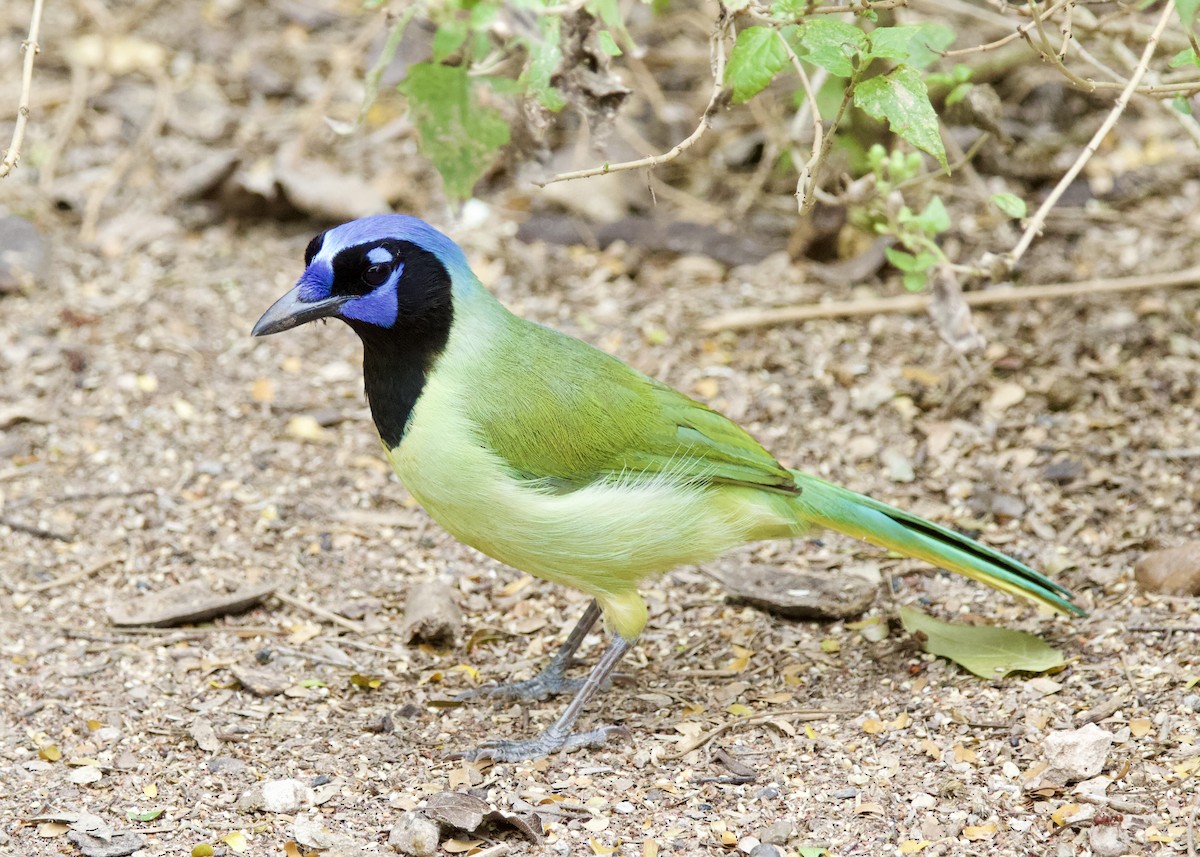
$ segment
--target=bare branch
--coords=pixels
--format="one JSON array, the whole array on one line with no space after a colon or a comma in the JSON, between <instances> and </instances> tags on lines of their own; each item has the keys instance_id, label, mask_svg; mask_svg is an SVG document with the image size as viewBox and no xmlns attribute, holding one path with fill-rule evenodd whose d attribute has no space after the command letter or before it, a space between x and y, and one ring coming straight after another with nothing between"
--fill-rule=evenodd
<instances>
[{"instance_id":1,"label":"bare branch","mask_svg":"<svg viewBox=\"0 0 1200 857\"><path fill-rule=\"evenodd\" d=\"M1030 219L1021 238L1005 260L1008 270L1014 269L1039 233L1049 212L1057 203L1067 188L1071 184L1098 149L1101 142L1112 129L1125 110L1131 98L1147 71L1160 37L1175 10L1175 0L1167 0L1157 24L1143 51L1142 55L1124 90L1105 120L1076 160Z\"/></svg>"},{"instance_id":2,"label":"bare branch","mask_svg":"<svg viewBox=\"0 0 1200 857\"><path fill-rule=\"evenodd\" d=\"M696 128L690 135L667 152L635 160L613 164L606 163L596 167L561 173L543 182L534 182L539 187L545 187L549 184L644 168L651 169L674 160L698 141L711 126L712 117L724 103L726 92L724 85L725 55L724 42L728 22L722 19L713 35L714 66L713 71L713 92Z\"/></svg>"},{"instance_id":3,"label":"bare branch","mask_svg":"<svg viewBox=\"0 0 1200 857\"><path fill-rule=\"evenodd\" d=\"M885 314L914 314L926 311L933 298L928 294L907 294L894 297L866 300L818 303L761 309L757 308L733 311L703 322L700 329L706 333L760 328L820 319L871 316ZM978 307L1024 303L1037 300L1083 297L1106 293L1142 291L1200 284L1200 266L1181 271L1108 279L1017 287L1009 289L995 289L965 293L962 298L969 307Z\"/></svg>"},{"instance_id":4,"label":"bare branch","mask_svg":"<svg viewBox=\"0 0 1200 857\"><path fill-rule=\"evenodd\" d=\"M7 176L17 165L30 110L29 106L31 90L34 58L40 50L38 42L43 5L43 0L34 0L28 37L22 44L22 50L24 54L21 91L19 97L18 110L11 144L0 164L0 178Z\"/></svg>"}]
</instances>

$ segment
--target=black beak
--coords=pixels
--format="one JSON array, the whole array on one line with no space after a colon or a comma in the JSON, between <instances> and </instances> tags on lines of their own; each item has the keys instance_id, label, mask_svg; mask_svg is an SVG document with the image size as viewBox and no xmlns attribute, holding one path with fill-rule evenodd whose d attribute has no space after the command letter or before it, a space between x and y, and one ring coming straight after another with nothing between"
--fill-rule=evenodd
<instances>
[{"instance_id":1,"label":"black beak","mask_svg":"<svg viewBox=\"0 0 1200 857\"><path fill-rule=\"evenodd\" d=\"M253 336L263 336L285 331L310 321L335 315L342 304L349 300L348 296L335 296L312 302L303 301L299 296L300 286L299 284L274 303L257 322L252 331Z\"/></svg>"}]
</instances>

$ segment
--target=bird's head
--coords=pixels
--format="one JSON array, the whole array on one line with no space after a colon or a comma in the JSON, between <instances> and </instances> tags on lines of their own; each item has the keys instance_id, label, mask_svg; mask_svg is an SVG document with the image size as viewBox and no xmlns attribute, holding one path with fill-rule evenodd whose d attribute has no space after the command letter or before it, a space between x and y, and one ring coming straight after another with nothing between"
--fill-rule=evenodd
<instances>
[{"instance_id":1,"label":"bird's head","mask_svg":"<svg viewBox=\"0 0 1200 857\"><path fill-rule=\"evenodd\" d=\"M419 219L403 215L381 215L350 221L314 237L305 251L305 270L294 288L277 300L256 323L251 334L260 336L281 332L313 320L331 317L344 320L362 336L392 330L449 323L454 289L468 287L475 282L461 249L447 237Z\"/></svg>"}]
</instances>

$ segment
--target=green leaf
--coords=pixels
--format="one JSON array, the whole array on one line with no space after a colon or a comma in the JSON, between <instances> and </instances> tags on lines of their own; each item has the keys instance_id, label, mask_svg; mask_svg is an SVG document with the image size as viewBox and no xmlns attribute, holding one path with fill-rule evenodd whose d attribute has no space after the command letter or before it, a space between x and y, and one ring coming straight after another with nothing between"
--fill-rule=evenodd
<instances>
[{"instance_id":1,"label":"green leaf","mask_svg":"<svg viewBox=\"0 0 1200 857\"><path fill-rule=\"evenodd\" d=\"M902 272L907 273L915 271L917 267L917 261L914 255L905 251L890 246L884 248L885 256L889 263Z\"/></svg>"},{"instance_id":2,"label":"green leaf","mask_svg":"<svg viewBox=\"0 0 1200 857\"><path fill-rule=\"evenodd\" d=\"M810 0L775 0L771 3L770 10L771 16L782 20L795 21L801 19L807 12L810 6Z\"/></svg>"},{"instance_id":3,"label":"green leaf","mask_svg":"<svg viewBox=\"0 0 1200 857\"><path fill-rule=\"evenodd\" d=\"M805 59L839 77L850 77L854 71L853 59L868 47L867 37L861 30L850 24L826 16L805 21L803 25L800 40L806 52Z\"/></svg>"},{"instance_id":4,"label":"green leaf","mask_svg":"<svg viewBox=\"0 0 1200 857\"><path fill-rule=\"evenodd\" d=\"M439 63L455 53L465 42L468 34L468 30L465 22L454 20L439 24L433 37L432 48L433 61Z\"/></svg>"},{"instance_id":5,"label":"green leaf","mask_svg":"<svg viewBox=\"0 0 1200 857\"><path fill-rule=\"evenodd\" d=\"M956 36L955 31L943 24L930 22L921 24L893 26L876 29L869 34L869 48L865 56L872 58L892 59L917 68L924 68L940 58L938 51L943 50L953 42Z\"/></svg>"},{"instance_id":6,"label":"green leaf","mask_svg":"<svg viewBox=\"0 0 1200 857\"><path fill-rule=\"evenodd\" d=\"M144 822L153 821L163 814L166 808L156 808L156 809L140 812L132 810L127 811L127 816L130 820Z\"/></svg>"},{"instance_id":7,"label":"green leaf","mask_svg":"<svg viewBox=\"0 0 1200 857\"><path fill-rule=\"evenodd\" d=\"M542 16L539 21L541 32L541 39L529 45L530 57L528 66L522 76L522 81L530 94L534 95L542 106L553 112L559 112L567 103L561 92L551 84L552 75L558 70L562 60L562 53L560 45L560 32L561 18L557 16Z\"/></svg>"},{"instance_id":8,"label":"green leaf","mask_svg":"<svg viewBox=\"0 0 1200 857\"><path fill-rule=\"evenodd\" d=\"M962 101L974 86L974 84L968 82L955 85L946 96L945 101L945 106L952 106Z\"/></svg>"},{"instance_id":9,"label":"green leaf","mask_svg":"<svg viewBox=\"0 0 1200 857\"><path fill-rule=\"evenodd\" d=\"M1198 57L1194 49L1189 47L1175 55L1169 62L1170 68L1178 68L1187 65L1200 67L1200 57Z\"/></svg>"},{"instance_id":10,"label":"green leaf","mask_svg":"<svg viewBox=\"0 0 1200 857\"><path fill-rule=\"evenodd\" d=\"M772 27L754 26L740 30L725 70L725 82L733 87L733 101L740 103L749 100L768 85L788 59L785 47Z\"/></svg>"},{"instance_id":11,"label":"green leaf","mask_svg":"<svg viewBox=\"0 0 1200 857\"><path fill-rule=\"evenodd\" d=\"M920 292L924 290L928 284L928 269L924 269L916 271L910 272L903 274L902 283L906 290L910 292Z\"/></svg>"},{"instance_id":12,"label":"green leaf","mask_svg":"<svg viewBox=\"0 0 1200 857\"><path fill-rule=\"evenodd\" d=\"M610 56L618 56L622 55L622 51L616 42L611 32L602 29L597 35L598 43L603 52Z\"/></svg>"},{"instance_id":13,"label":"green leaf","mask_svg":"<svg viewBox=\"0 0 1200 857\"><path fill-rule=\"evenodd\" d=\"M1196 18L1197 9L1200 8L1200 0L1177 0L1176 7L1181 21L1186 29L1190 27Z\"/></svg>"},{"instance_id":14,"label":"green leaf","mask_svg":"<svg viewBox=\"0 0 1200 857\"><path fill-rule=\"evenodd\" d=\"M926 88L917 71L907 65L900 65L886 74L865 80L856 87L854 94L854 104L875 118L887 121L892 131L916 147L935 157L944 169L948 169L944 146L940 136L937 116L930 102Z\"/></svg>"},{"instance_id":15,"label":"green leaf","mask_svg":"<svg viewBox=\"0 0 1200 857\"><path fill-rule=\"evenodd\" d=\"M948 213L940 197L934 195L920 215L913 218L913 222L930 238L948 230L951 224Z\"/></svg>"},{"instance_id":16,"label":"green leaf","mask_svg":"<svg viewBox=\"0 0 1200 857\"><path fill-rule=\"evenodd\" d=\"M456 200L467 199L480 175L492 164L499 149L509 141L509 128L499 111L478 102L466 69L431 63L412 65L398 88L406 97L419 134L421 151L434 165L442 177L447 195Z\"/></svg>"},{"instance_id":17,"label":"green leaf","mask_svg":"<svg viewBox=\"0 0 1200 857\"><path fill-rule=\"evenodd\" d=\"M1010 218L1020 219L1025 217L1027 213L1027 207L1025 201L1016 195L1009 193L997 193L991 197L991 202L1002 212Z\"/></svg>"},{"instance_id":18,"label":"green leaf","mask_svg":"<svg viewBox=\"0 0 1200 857\"><path fill-rule=\"evenodd\" d=\"M953 661L981 678L990 679L1000 678L1016 671L1029 672L1044 672L1064 665L1066 661L1060 652L1032 634L998 627L956 625L940 621L912 608L900 607L900 617L904 628L912 634L920 633L922 649L930 653Z\"/></svg>"}]
</instances>

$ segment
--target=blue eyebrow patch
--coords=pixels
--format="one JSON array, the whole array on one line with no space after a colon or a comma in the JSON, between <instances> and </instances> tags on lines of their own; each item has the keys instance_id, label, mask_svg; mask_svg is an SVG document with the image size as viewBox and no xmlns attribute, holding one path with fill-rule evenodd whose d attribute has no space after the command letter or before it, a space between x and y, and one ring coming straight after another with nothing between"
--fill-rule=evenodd
<instances>
[{"instance_id":1,"label":"blue eyebrow patch","mask_svg":"<svg viewBox=\"0 0 1200 857\"><path fill-rule=\"evenodd\" d=\"M393 262L393 256L391 252L382 247L376 247L367 252L366 257L371 263L378 264L383 264Z\"/></svg>"}]
</instances>

